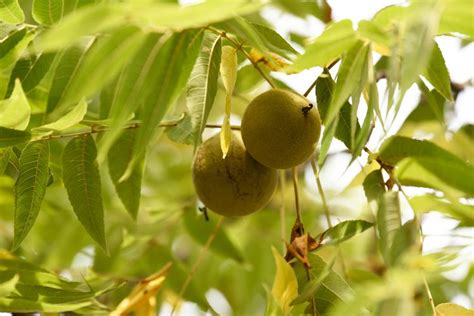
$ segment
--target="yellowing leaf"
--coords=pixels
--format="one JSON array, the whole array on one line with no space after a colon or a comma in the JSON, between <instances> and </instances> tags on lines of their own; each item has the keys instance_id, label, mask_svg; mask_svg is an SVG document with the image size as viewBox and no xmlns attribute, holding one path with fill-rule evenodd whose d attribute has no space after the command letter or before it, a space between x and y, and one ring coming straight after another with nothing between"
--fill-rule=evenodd
<instances>
[{"instance_id":1,"label":"yellowing leaf","mask_svg":"<svg viewBox=\"0 0 474 316\"><path fill-rule=\"evenodd\" d=\"M237 58L236 49L230 46L223 46L222 50L220 70L224 86L227 92L233 92L236 80L237 74Z\"/></svg>"},{"instance_id":2,"label":"yellowing leaf","mask_svg":"<svg viewBox=\"0 0 474 316\"><path fill-rule=\"evenodd\" d=\"M25 95L20 82L18 79L15 82L15 86L11 96L7 99L0 101L0 126L12 129L21 130L25 130L28 125L30 119L31 111L28 101Z\"/></svg>"},{"instance_id":3,"label":"yellowing leaf","mask_svg":"<svg viewBox=\"0 0 474 316\"><path fill-rule=\"evenodd\" d=\"M274 71L283 71L288 74L293 74L297 72L289 68L290 64L286 59L281 56L271 52L269 52L265 55L253 47L250 51L249 55L253 62L257 64L260 63L264 64L269 70Z\"/></svg>"},{"instance_id":4,"label":"yellowing leaf","mask_svg":"<svg viewBox=\"0 0 474 316\"><path fill-rule=\"evenodd\" d=\"M474 310L470 309L467 309L459 305L451 303L443 303L436 306L436 310L437 316L474 316Z\"/></svg>"},{"instance_id":5,"label":"yellowing leaf","mask_svg":"<svg viewBox=\"0 0 474 316\"><path fill-rule=\"evenodd\" d=\"M221 149L223 154L223 158L225 158L229 149L231 141L231 128L230 124L231 106L231 99L232 97L237 75L237 67L238 63L237 58L236 49L230 46L224 46L222 49L221 62L220 67L220 71L224 86L226 90L226 94L225 115L221 131L220 138Z\"/></svg>"},{"instance_id":6,"label":"yellowing leaf","mask_svg":"<svg viewBox=\"0 0 474 316\"><path fill-rule=\"evenodd\" d=\"M289 304L298 296L298 286L296 277L293 269L285 260L273 246L272 249L276 265L276 273L272 289L272 295L276 301L280 306L282 310L284 315L288 315L293 307Z\"/></svg>"},{"instance_id":7,"label":"yellowing leaf","mask_svg":"<svg viewBox=\"0 0 474 316\"><path fill-rule=\"evenodd\" d=\"M122 300L115 310L111 312L110 316L125 316L132 312L137 316L151 316L156 315L156 295L165 280L165 276L172 264L169 262L158 272L146 278L139 282L128 296Z\"/></svg>"}]
</instances>

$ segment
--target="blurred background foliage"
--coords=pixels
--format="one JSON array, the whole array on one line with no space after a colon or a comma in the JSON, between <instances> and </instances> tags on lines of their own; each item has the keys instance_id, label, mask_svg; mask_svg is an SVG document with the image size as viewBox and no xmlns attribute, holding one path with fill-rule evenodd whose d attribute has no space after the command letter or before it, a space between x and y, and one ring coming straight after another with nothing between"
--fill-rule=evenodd
<instances>
[{"instance_id":1,"label":"blurred background foliage","mask_svg":"<svg viewBox=\"0 0 474 316\"><path fill-rule=\"evenodd\" d=\"M439 36L458 38L468 49L474 36L472 3L463 0L413 1L383 8L374 18L356 23L334 19L330 1L209 1L178 6L174 1L101 1L7 0L0 3L0 127L0 257L0 312L72 312L87 314L112 313L139 282L173 262L154 299L143 299L135 315L169 315L175 304L180 315L299 315L305 312L323 315L434 315L433 303L463 302L473 295L472 227L473 223L474 144L473 115L452 128L458 97L472 92L472 81L452 82L442 52L433 39ZM281 263L295 219L295 203L290 171L281 171L279 187L270 203L262 210L245 218L221 218L210 211L205 215L193 189L191 171L194 148L202 134L204 139L220 131L216 128L198 129L196 122L220 125L224 119L226 91L218 73L221 53L214 47L244 43L237 55L239 67L232 102L231 123L237 125L250 99L271 87L265 76L276 86L304 93L315 79L315 92L308 90L308 98L317 102L325 124L320 148L310 162L298 168L300 203L305 231L315 238L335 224L347 223L327 232L324 245L307 255L312 268L306 271L301 262ZM80 222L70 203L63 179L63 153L71 134L93 134L97 146L107 254L99 238L88 236L91 226ZM47 140L50 152L47 189L38 214L21 218L15 199L25 142ZM210 95L198 95L199 102L191 102L186 90L196 58L208 58L206 71L217 74L205 76L197 85L210 87ZM423 248L422 242L440 226L450 227L439 247ZM16 245L14 225L33 218L34 224L21 244ZM319 24L320 32L301 33L288 26L296 20ZM454 304L439 306L438 315L473 315ZM125 125L129 127L124 134L134 136L130 148L114 146ZM118 194L117 181L129 169L137 171ZM135 72L149 66L145 61L153 62L143 82ZM29 121L18 120L25 99ZM44 126L72 113L55 128ZM296 295L285 297L283 292L297 289ZM133 205L139 197L138 214ZM268 19L276 12L280 20ZM23 91L14 85L18 78ZM74 199L81 201L81 191Z\"/></svg>"}]
</instances>

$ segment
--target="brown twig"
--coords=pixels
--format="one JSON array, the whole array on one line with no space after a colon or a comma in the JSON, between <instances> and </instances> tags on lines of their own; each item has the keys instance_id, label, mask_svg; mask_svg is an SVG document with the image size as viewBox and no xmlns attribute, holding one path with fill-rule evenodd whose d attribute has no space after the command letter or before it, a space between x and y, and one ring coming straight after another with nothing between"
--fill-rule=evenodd
<instances>
[{"instance_id":1,"label":"brown twig","mask_svg":"<svg viewBox=\"0 0 474 316\"><path fill-rule=\"evenodd\" d=\"M308 88L303 95L305 96L303 97L307 97L312 90L314 88L319 77L319 75ZM334 60L329 66L325 68L325 70L329 70L341 59L337 58L339 59Z\"/></svg>"}]
</instances>

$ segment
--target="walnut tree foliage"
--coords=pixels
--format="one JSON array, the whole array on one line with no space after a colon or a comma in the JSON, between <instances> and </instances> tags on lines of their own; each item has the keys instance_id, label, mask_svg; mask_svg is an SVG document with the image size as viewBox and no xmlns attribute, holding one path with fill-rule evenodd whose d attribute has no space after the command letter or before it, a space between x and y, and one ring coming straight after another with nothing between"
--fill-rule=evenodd
<instances>
[{"instance_id":1,"label":"walnut tree foliage","mask_svg":"<svg viewBox=\"0 0 474 316\"><path fill-rule=\"evenodd\" d=\"M474 274L472 263L464 281L454 282L442 273L455 268L465 245L448 245L432 252L422 250L426 236L420 227L426 214L440 213L456 222L457 228L474 226L474 128L468 124L452 130L450 122L458 96L469 83L452 82L436 37L449 36L471 45L474 35L472 2L468 0L413 0L384 8L367 21L334 20L327 1L277 0L210 0L183 6L172 0L0 0L0 312L26 312L128 315L154 315L166 307L179 311L181 302L196 303L196 312L222 313L209 291L216 290L225 298L233 315L472 315L472 311L451 303L456 296L469 294L469 281ZM315 76L295 91L312 99L322 118L323 132L314 156L295 170L280 171L278 189L265 209L242 218L223 218L202 207L193 188L191 173L192 158L202 141L221 129L222 152L227 151L231 130L240 128L230 124L230 115L241 117L250 99L272 87L289 88L282 79L311 68ZM296 33L278 34L275 21L267 21L262 14L269 6L297 19L318 19L325 29L309 38ZM319 174L337 154L349 158L339 169L357 166L360 171L346 188L337 192L327 190ZM419 102L409 115L403 101L409 89L418 91ZM392 123L404 113L408 116L396 131ZM331 150L333 144L344 148L343 152ZM301 213L301 222L296 220L295 210Z\"/></svg>"}]
</instances>

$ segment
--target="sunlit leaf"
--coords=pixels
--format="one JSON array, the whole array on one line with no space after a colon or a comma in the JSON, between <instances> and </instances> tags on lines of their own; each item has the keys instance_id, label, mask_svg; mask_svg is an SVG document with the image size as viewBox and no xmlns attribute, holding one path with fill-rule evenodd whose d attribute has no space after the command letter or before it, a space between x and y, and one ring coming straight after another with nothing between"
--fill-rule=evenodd
<instances>
[{"instance_id":1,"label":"sunlit leaf","mask_svg":"<svg viewBox=\"0 0 474 316\"><path fill-rule=\"evenodd\" d=\"M206 32L204 37L199 56L194 67L189 80L187 90L187 104L191 114L193 128L194 132L195 146L199 145L201 141L201 136L207 121L210 111L212 107L217 90L217 79L219 71L221 55L221 38L213 33Z\"/></svg>"},{"instance_id":2,"label":"sunlit leaf","mask_svg":"<svg viewBox=\"0 0 474 316\"><path fill-rule=\"evenodd\" d=\"M253 65L250 64L239 68L235 88L236 94L244 94L248 93L257 88L263 83L263 80L259 73L256 71Z\"/></svg>"},{"instance_id":3,"label":"sunlit leaf","mask_svg":"<svg viewBox=\"0 0 474 316\"><path fill-rule=\"evenodd\" d=\"M352 28L352 22L348 20L342 20L330 25L322 34L306 47L306 51L296 59L291 67L291 69L298 71L317 66L326 66L339 57L351 47L356 42L357 38L353 29Z\"/></svg>"},{"instance_id":4,"label":"sunlit leaf","mask_svg":"<svg viewBox=\"0 0 474 316\"><path fill-rule=\"evenodd\" d=\"M474 37L474 25L470 22L474 20L474 13L472 9L472 3L468 0L443 0L444 9L441 14L440 23L439 27L438 34L443 34L447 33L456 32L470 36L471 38Z\"/></svg>"},{"instance_id":5,"label":"sunlit leaf","mask_svg":"<svg viewBox=\"0 0 474 316\"><path fill-rule=\"evenodd\" d=\"M123 10L116 6L105 4L99 4L92 6L87 6L69 15L38 38L38 48L44 51L49 51L63 49L67 48L76 42L84 36L89 35L94 35L98 33L120 25L124 23Z\"/></svg>"},{"instance_id":6,"label":"sunlit leaf","mask_svg":"<svg viewBox=\"0 0 474 316\"><path fill-rule=\"evenodd\" d=\"M426 187L431 187L448 192L451 194L458 195L462 192L468 195L474 195L474 184L466 175L474 174L474 167L453 154L434 144L428 141L422 141L400 136L393 136L385 141L382 145L379 154L379 156L382 161L391 165L399 165L395 172L400 181L409 185L414 185Z\"/></svg>"},{"instance_id":7,"label":"sunlit leaf","mask_svg":"<svg viewBox=\"0 0 474 316\"><path fill-rule=\"evenodd\" d=\"M324 131L321 142L321 146L319 151L318 160L318 164L320 167L323 166L330 148L333 139L336 133L339 121L339 116L338 116L324 129Z\"/></svg>"},{"instance_id":8,"label":"sunlit leaf","mask_svg":"<svg viewBox=\"0 0 474 316\"><path fill-rule=\"evenodd\" d=\"M226 94L225 115L221 131L220 138L220 144L223 155L223 158L225 158L229 149L231 141L231 133L232 133L230 124L231 108L231 102L237 74L237 60L236 49L230 46L222 46L222 51L220 67L220 71L224 86L226 90Z\"/></svg>"},{"instance_id":9,"label":"sunlit leaf","mask_svg":"<svg viewBox=\"0 0 474 316\"><path fill-rule=\"evenodd\" d=\"M382 197L379 200L379 205L376 220L376 224L378 235L378 242L379 248L387 264L391 263L390 252L396 232L401 226L401 216L398 192L393 191L389 191L384 193Z\"/></svg>"},{"instance_id":10,"label":"sunlit leaf","mask_svg":"<svg viewBox=\"0 0 474 316\"><path fill-rule=\"evenodd\" d=\"M104 225L104 213L102 201L101 184L99 172L97 164L95 160L97 154L94 139L89 135L74 138L70 140L64 150L62 161L63 165L63 179L68 195L74 211L79 220L91 237L105 250L107 249Z\"/></svg>"},{"instance_id":11,"label":"sunlit leaf","mask_svg":"<svg viewBox=\"0 0 474 316\"><path fill-rule=\"evenodd\" d=\"M290 304L296 297L298 293L298 285L296 277L294 272L292 268L278 252L275 248L272 247L272 250L276 266L276 272L272 288L272 295L279 305L283 312L283 315L288 315L293 307Z\"/></svg>"},{"instance_id":12,"label":"sunlit leaf","mask_svg":"<svg viewBox=\"0 0 474 316\"><path fill-rule=\"evenodd\" d=\"M117 193L122 202L132 217L136 220L140 203L141 188L143 168L143 160L135 165L131 175L127 179L121 180L121 179L133 157L135 142L136 129L124 131L111 148L108 154L108 160L109 172L115 187Z\"/></svg>"},{"instance_id":13,"label":"sunlit leaf","mask_svg":"<svg viewBox=\"0 0 474 316\"><path fill-rule=\"evenodd\" d=\"M334 226L326 230L323 234L323 241L322 241L325 245L334 244L338 244L346 240L351 238L356 235L361 233L373 226L373 223L368 222L363 220L351 220L349 221L345 221L341 222Z\"/></svg>"},{"instance_id":14,"label":"sunlit leaf","mask_svg":"<svg viewBox=\"0 0 474 316\"><path fill-rule=\"evenodd\" d=\"M77 124L82 121L87 111L87 102L83 98L72 110L61 117L57 121L32 129L34 131L46 131L50 130L59 131L64 130Z\"/></svg>"},{"instance_id":15,"label":"sunlit leaf","mask_svg":"<svg viewBox=\"0 0 474 316\"><path fill-rule=\"evenodd\" d=\"M19 275L14 273L9 273L6 275L1 275L0 273L0 297L4 297L8 295L15 290L15 287L18 282L19 278Z\"/></svg>"},{"instance_id":16,"label":"sunlit leaf","mask_svg":"<svg viewBox=\"0 0 474 316\"><path fill-rule=\"evenodd\" d=\"M458 202L454 201L450 201L437 197L433 195L423 195L419 196L416 196L409 199L410 206L417 212L426 212L435 211L440 212L460 220L464 223L469 224L474 221L474 206L466 204L462 204Z\"/></svg>"},{"instance_id":17,"label":"sunlit leaf","mask_svg":"<svg viewBox=\"0 0 474 316\"><path fill-rule=\"evenodd\" d=\"M6 128L0 126L0 148L5 147L9 147L17 145L26 142L31 139L31 135L29 132L12 129Z\"/></svg>"},{"instance_id":18,"label":"sunlit leaf","mask_svg":"<svg viewBox=\"0 0 474 316\"><path fill-rule=\"evenodd\" d=\"M457 304L451 303L441 303L436 306L436 316L470 316L474 315L474 310L464 308L464 307Z\"/></svg>"},{"instance_id":19,"label":"sunlit leaf","mask_svg":"<svg viewBox=\"0 0 474 316\"><path fill-rule=\"evenodd\" d=\"M33 0L33 9L32 13L33 17L38 23L46 25L51 25L60 20L64 11L64 0Z\"/></svg>"},{"instance_id":20,"label":"sunlit leaf","mask_svg":"<svg viewBox=\"0 0 474 316\"><path fill-rule=\"evenodd\" d=\"M21 86L21 82L17 79L14 90L12 94L9 98L4 100L0 100L0 126L2 127L19 130L25 130L30 120L31 110L29 103L27 99Z\"/></svg>"},{"instance_id":21,"label":"sunlit leaf","mask_svg":"<svg viewBox=\"0 0 474 316\"><path fill-rule=\"evenodd\" d=\"M434 88L448 100L453 100L451 89L451 83L450 78L445 62L444 58L441 51L435 41L431 55L431 57L428 64L426 69L422 73L426 78L434 87Z\"/></svg>"},{"instance_id":22,"label":"sunlit leaf","mask_svg":"<svg viewBox=\"0 0 474 316\"><path fill-rule=\"evenodd\" d=\"M359 22L357 32L363 37L373 42L375 51L383 55L390 55L390 49L392 45L392 38L385 32L381 29L374 23L371 21L363 20Z\"/></svg>"},{"instance_id":23,"label":"sunlit leaf","mask_svg":"<svg viewBox=\"0 0 474 316\"><path fill-rule=\"evenodd\" d=\"M50 153L49 144L47 141L29 143L24 149L21 154L18 180L15 185L15 197L16 203L15 213L13 250L18 248L29 232L34 224L40 210L43 199L45 194L49 176L48 170Z\"/></svg>"},{"instance_id":24,"label":"sunlit leaf","mask_svg":"<svg viewBox=\"0 0 474 316\"><path fill-rule=\"evenodd\" d=\"M25 16L18 2L18 0L1 0L0 3L0 21L11 24L16 24L24 22Z\"/></svg>"}]
</instances>

